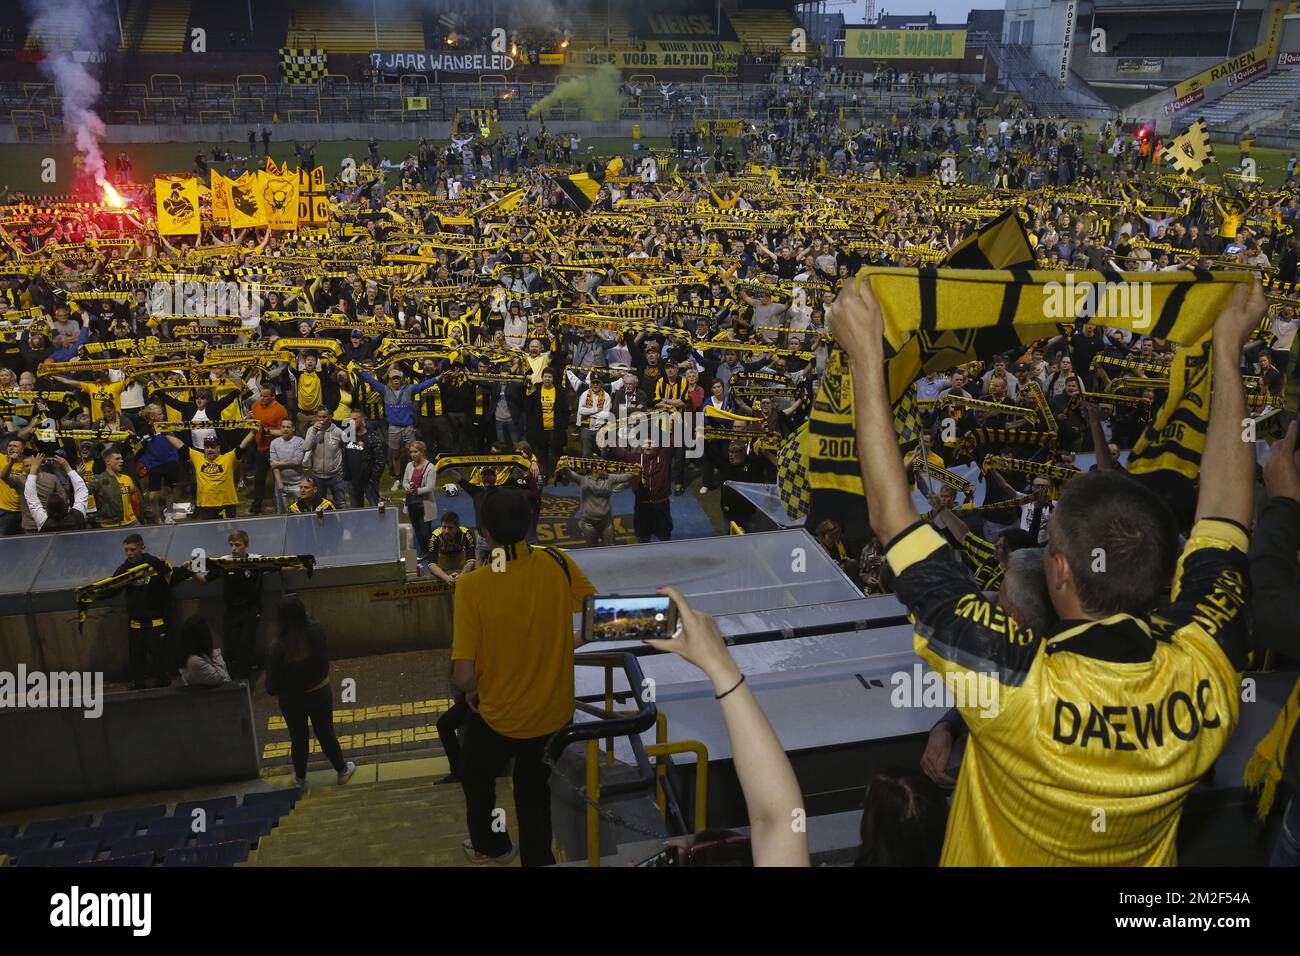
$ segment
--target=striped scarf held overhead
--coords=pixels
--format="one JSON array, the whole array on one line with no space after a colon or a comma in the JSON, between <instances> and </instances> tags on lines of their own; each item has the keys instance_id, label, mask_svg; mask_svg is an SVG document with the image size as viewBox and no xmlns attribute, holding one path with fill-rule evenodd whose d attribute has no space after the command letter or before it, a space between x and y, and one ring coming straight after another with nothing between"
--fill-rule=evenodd
<instances>
[{"instance_id":1,"label":"striped scarf held overhead","mask_svg":"<svg viewBox=\"0 0 1300 956\"><path fill-rule=\"evenodd\" d=\"M1170 393L1163 410L1136 446L1130 472L1164 483L1165 493L1185 501L1193 487L1204 445L1209 406L1208 343L1213 321L1229 300L1235 283L1252 281L1248 272L1121 273L1094 271L1067 273L1026 268L1032 258L1020 221L1009 211L957 246L945 268L863 268L883 313L890 399L897 406L919 374L1024 349L1031 341L1056 334L1056 324L1090 322L1181 343L1171 371ZM808 524L814 527L827 517L840 521L847 535L866 535L868 524L853 426L852 384L847 361L835 349L811 413L806 449L809 495Z\"/></svg>"}]
</instances>

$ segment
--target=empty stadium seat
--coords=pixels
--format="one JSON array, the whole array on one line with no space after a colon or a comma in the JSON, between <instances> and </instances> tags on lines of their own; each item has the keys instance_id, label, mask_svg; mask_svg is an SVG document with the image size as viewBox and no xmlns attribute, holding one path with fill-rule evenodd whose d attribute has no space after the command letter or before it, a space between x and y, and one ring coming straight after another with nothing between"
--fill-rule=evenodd
<instances>
[{"instance_id":1,"label":"empty stadium seat","mask_svg":"<svg viewBox=\"0 0 1300 956\"><path fill-rule=\"evenodd\" d=\"M250 849L249 843L243 839L230 842L170 850L166 854L163 865L167 867L222 866L231 866L247 859Z\"/></svg>"},{"instance_id":2,"label":"empty stadium seat","mask_svg":"<svg viewBox=\"0 0 1300 956\"><path fill-rule=\"evenodd\" d=\"M88 861L80 865L93 866L130 867L152 867L155 862L154 854L146 852L127 856L111 856L105 859Z\"/></svg>"},{"instance_id":3,"label":"empty stadium seat","mask_svg":"<svg viewBox=\"0 0 1300 956\"><path fill-rule=\"evenodd\" d=\"M112 857L131 856L147 853L154 857L161 859L167 851L185 846L189 834L182 832L172 832L134 836L115 841L107 849Z\"/></svg>"},{"instance_id":4,"label":"empty stadium seat","mask_svg":"<svg viewBox=\"0 0 1300 956\"><path fill-rule=\"evenodd\" d=\"M165 817L150 821L145 832L149 835L169 833L179 833L187 835L191 832L192 823L188 818L170 817Z\"/></svg>"},{"instance_id":5,"label":"empty stadium seat","mask_svg":"<svg viewBox=\"0 0 1300 956\"><path fill-rule=\"evenodd\" d=\"M167 816L165 803L151 806L110 811L106 811L101 818L100 823L101 827L127 823L133 824L136 829L147 826L148 822Z\"/></svg>"},{"instance_id":6,"label":"empty stadium seat","mask_svg":"<svg viewBox=\"0 0 1300 956\"><path fill-rule=\"evenodd\" d=\"M16 837L0 841L0 855L8 855L12 860L27 852L49 848L54 840L54 834L48 832L29 836Z\"/></svg>"},{"instance_id":7,"label":"empty stadium seat","mask_svg":"<svg viewBox=\"0 0 1300 956\"><path fill-rule=\"evenodd\" d=\"M245 841L251 845L255 845L259 839L270 834L274 822L268 819L259 819L215 827L208 831L197 835L195 842L195 846L207 846L227 843L233 841Z\"/></svg>"},{"instance_id":8,"label":"empty stadium seat","mask_svg":"<svg viewBox=\"0 0 1300 956\"><path fill-rule=\"evenodd\" d=\"M234 795L225 797L190 801L178 803L171 816L188 820L192 819L192 812L197 809L203 809L206 815L206 822L208 829L212 826L225 810L235 807L237 803L237 799Z\"/></svg>"},{"instance_id":9,"label":"empty stadium seat","mask_svg":"<svg viewBox=\"0 0 1300 956\"><path fill-rule=\"evenodd\" d=\"M0 825L0 840L7 840L12 838L17 835L18 829L16 825Z\"/></svg>"},{"instance_id":10,"label":"empty stadium seat","mask_svg":"<svg viewBox=\"0 0 1300 956\"><path fill-rule=\"evenodd\" d=\"M107 847L116 841L120 841L134 835L136 830L136 825L132 822L113 824L114 825L83 828L69 832L64 838L64 846L86 845L94 845L97 849Z\"/></svg>"},{"instance_id":11,"label":"empty stadium seat","mask_svg":"<svg viewBox=\"0 0 1300 956\"><path fill-rule=\"evenodd\" d=\"M48 833L57 838L61 838L71 831L91 826L93 818L91 814L80 814L61 818L44 820L27 824L22 836L32 836Z\"/></svg>"},{"instance_id":12,"label":"empty stadium seat","mask_svg":"<svg viewBox=\"0 0 1300 956\"><path fill-rule=\"evenodd\" d=\"M88 862L96 856L98 847L88 844L78 846L68 846L51 849L32 850L22 854L18 857L15 865L22 867L63 867Z\"/></svg>"}]
</instances>

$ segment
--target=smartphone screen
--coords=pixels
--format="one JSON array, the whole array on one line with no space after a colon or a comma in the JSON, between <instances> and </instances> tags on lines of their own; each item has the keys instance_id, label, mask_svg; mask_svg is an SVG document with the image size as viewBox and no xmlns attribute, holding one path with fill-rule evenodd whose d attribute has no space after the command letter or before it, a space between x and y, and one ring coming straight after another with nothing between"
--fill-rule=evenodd
<instances>
[{"instance_id":1,"label":"smartphone screen","mask_svg":"<svg viewBox=\"0 0 1300 956\"><path fill-rule=\"evenodd\" d=\"M584 627L587 641L624 641L654 639L671 639L676 629L676 610L669 597L660 595L594 595L587 598Z\"/></svg>"}]
</instances>

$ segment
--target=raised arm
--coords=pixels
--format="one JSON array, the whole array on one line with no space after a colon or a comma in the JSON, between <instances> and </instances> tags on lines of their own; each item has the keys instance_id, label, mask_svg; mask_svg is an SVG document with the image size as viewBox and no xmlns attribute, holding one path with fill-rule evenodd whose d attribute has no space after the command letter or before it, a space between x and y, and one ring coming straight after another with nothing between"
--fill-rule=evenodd
<instances>
[{"instance_id":1,"label":"raised arm","mask_svg":"<svg viewBox=\"0 0 1300 956\"><path fill-rule=\"evenodd\" d=\"M898 442L887 392L882 316L867 279L848 281L835 302L831 323L834 336L850 360L855 408L855 430L859 461L871 526L879 539L887 545L920 518L912 501L901 458L896 452ZM881 453L863 454L864 450L877 450Z\"/></svg>"},{"instance_id":2,"label":"raised arm","mask_svg":"<svg viewBox=\"0 0 1300 956\"><path fill-rule=\"evenodd\" d=\"M805 809L803 796L786 753L727 648L712 616L692 610L682 594L673 588L662 588L677 607L681 625L676 639L645 641L659 650L674 652L701 669L712 683L727 726L733 754L733 761L746 803L750 824L755 866L809 866L807 835L803 828L793 826L798 815Z\"/></svg>"},{"instance_id":3,"label":"raised arm","mask_svg":"<svg viewBox=\"0 0 1300 956\"><path fill-rule=\"evenodd\" d=\"M1253 518L1255 453L1253 443L1243 440L1242 429L1247 418L1245 397L1240 371L1242 351L1252 332L1267 312L1267 304L1262 287L1257 280L1248 285L1242 282L1235 287L1229 304L1216 319L1212 347L1212 388L1211 409L1200 473L1196 520L1212 517L1228 519L1248 529Z\"/></svg>"}]
</instances>

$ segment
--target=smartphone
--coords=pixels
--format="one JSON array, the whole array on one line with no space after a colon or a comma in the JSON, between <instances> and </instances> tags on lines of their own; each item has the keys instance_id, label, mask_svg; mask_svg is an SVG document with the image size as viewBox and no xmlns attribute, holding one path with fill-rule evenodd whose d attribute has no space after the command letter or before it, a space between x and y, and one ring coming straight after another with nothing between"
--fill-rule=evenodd
<instances>
[{"instance_id":1,"label":"smartphone","mask_svg":"<svg viewBox=\"0 0 1300 956\"><path fill-rule=\"evenodd\" d=\"M586 641L613 641L659 639L672 639L677 628L677 611L668 595L593 595L587 597L584 607L583 634Z\"/></svg>"}]
</instances>

